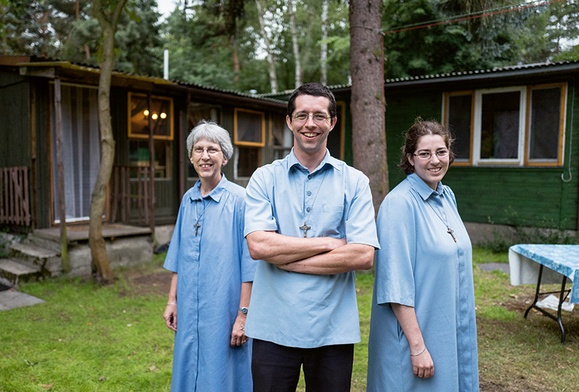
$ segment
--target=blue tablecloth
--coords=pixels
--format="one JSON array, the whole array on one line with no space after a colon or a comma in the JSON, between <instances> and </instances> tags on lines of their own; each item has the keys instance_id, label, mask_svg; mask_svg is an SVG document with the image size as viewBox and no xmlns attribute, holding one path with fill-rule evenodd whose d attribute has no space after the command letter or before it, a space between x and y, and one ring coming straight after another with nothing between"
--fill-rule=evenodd
<instances>
[{"instance_id":1,"label":"blue tablecloth","mask_svg":"<svg viewBox=\"0 0 579 392\"><path fill-rule=\"evenodd\" d=\"M575 303L579 303L579 268L579 245L553 245L531 244L518 244L510 247L510 251L517 253L535 262L543 265L558 273L567 277L572 281L572 288L570 298L570 302Z\"/></svg>"}]
</instances>

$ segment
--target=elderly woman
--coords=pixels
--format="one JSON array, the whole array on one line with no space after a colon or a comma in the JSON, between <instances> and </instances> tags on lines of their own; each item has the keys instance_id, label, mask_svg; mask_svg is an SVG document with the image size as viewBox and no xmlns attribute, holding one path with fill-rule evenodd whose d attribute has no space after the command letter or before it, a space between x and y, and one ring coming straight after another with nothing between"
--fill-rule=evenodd
<instances>
[{"instance_id":1,"label":"elderly woman","mask_svg":"<svg viewBox=\"0 0 579 392\"><path fill-rule=\"evenodd\" d=\"M192 130L187 139L188 155L200 179L183 197L164 267L173 272L167 305L163 315L168 328L175 331L172 383L172 391L220 391L243 392L252 390L251 365L251 348L244 330L246 315L248 310L255 265L249 254L244 235L245 189L228 181L220 171L234 153L228 132L214 123L202 122Z\"/></svg>"},{"instance_id":2,"label":"elderly woman","mask_svg":"<svg viewBox=\"0 0 579 392\"><path fill-rule=\"evenodd\" d=\"M408 176L386 196L379 210L377 226L381 248L377 253L369 348L367 391L391 391L466 392L479 390L476 324L475 315L471 242L458 212L454 192L441 182L454 158L451 133L436 121L423 121L418 119L406 134L400 166Z\"/></svg>"}]
</instances>

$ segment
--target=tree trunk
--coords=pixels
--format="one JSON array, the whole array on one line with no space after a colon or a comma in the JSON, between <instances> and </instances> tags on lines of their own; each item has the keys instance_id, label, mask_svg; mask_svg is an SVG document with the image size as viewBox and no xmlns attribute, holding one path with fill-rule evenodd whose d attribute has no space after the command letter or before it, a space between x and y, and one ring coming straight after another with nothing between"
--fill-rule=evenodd
<instances>
[{"instance_id":1,"label":"tree trunk","mask_svg":"<svg viewBox=\"0 0 579 392\"><path fill-rule=\"evenodd\" d=\"M105 210L106 192L110 180L115 154L115 143L113 135L110 108L110 88L114 63L114 35L120 15L127 0L104 2L100 0L93 0L93 11L98 20L102 30L100 73L98 95L99 120L101 147L101 158L99 170L91 198L89 233L89 245L93 263L97 271L97 278L106 284L113 282L114 278L106 250L106 244L102 234L103 214Z\"/></svg>"},{"instance_id":2,"label":"tree trunk","mask_svg":"<svg viewBox=\"0 0 579 392\"><path fill-rule=\"evenodd\" d=\"M380 204L388 191L388 172L386 156L385 108L384 85L384 59L383 36L381 30L381 20L383 9L382 0L350 0L350 64L352 81L351 98L352 128L353 156L354 166L365 173L369 178L376 213Z\"/></svg>"},{"instance_id":3,"label":"tree trunk","mask_svg":"<svg viewBox=\"0 0 579 392\"><path fill-rule=\"evenodd\" d=\"M290 0L288 3L288 8L292 41L293 52L295 61L295 88L297 88L302 84L302 80L301 59L299 48L298 38L298 34L295 17L295 4L294 0Z\"/></svg>"},{"instance_id":4,"label":"tree trunk","mask_svg":"<svg viewBox=\"0 0 579 392\"><path fill-rule=\"evenodd\" d=\"M64 167L62 154L63 148L62 112L61 97L61 80L57 78L54 82L54 104L55 108L54 112L56 141L56 163L57 169L59 209L60 231L60 246L62 265L62 269L64 273L69 273L71 268L68 250L68 244L66 220L66 201L65 190Z\"/></svg>"},{"instance_id":5,"label":"tree trunk","mask_svg":"<svg viewBox=\"0 0 579 392\"><path fill-rule=\"evenodd\" d=\"M229 36L229 42L231 50L234 79L234 85L237 87L239 83L240 68L240 64L237 46L237 43L236 36Z\"/></svg>"},{"instance_id":6,"label":"tree trunk","mask_svg":"<svg viewBox=\"0 0 579 392\"><path fill-rule=\"evenodd\" d=\"M268 63L269 67L269 73L270 85L271 93L277 93L278 91L276 67L273 55L271 49L271 45L265 27L265 22L263 16L263 6L260 0L256 0L256 3L258 16L261 34L266 48L267 58Z\"/></svg>"},{"instance_id":7,"label":"tree trunk","mask_svg":"<svg viewBox=\"0 0 579 392\"><path fill-rule=\"evenodd\" d=\"M321 21L321 44L320 61L321 77L320 82L325 85L327 84L327 55L328 47L327 43L328 35L328 14L329 0L323 0L322 6Z\"/></svg>"}]
</instances>

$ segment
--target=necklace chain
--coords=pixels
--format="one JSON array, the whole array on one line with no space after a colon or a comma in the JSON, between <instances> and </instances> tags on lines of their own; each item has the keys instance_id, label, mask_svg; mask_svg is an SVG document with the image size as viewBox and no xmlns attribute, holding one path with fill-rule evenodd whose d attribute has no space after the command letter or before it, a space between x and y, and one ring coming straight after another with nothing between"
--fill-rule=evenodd
<instances>
[{"instance_id":1,"label":"necklace chain","mask_svg":"<svg viewBox=\"0 0 579 392\"><path fill-rule=\"evenodd\" d=\"M455 243L458 241L454 235L454 230L448 225L448 221L443 219L442 217L430 203L427 199L426 203L428 204L435 214L446 227L447 229L447 233L451 236ZM442 206L444 210L444 203Z\"/></svg>"},{"instance_id":2,"label":"necklace chain","mask_svg":"<svg viewBox=\"0 0 579 392\"><path fill-rule=\"evenodd\" d=\"M199 229L201 228L201 224L199 223L202 217L203 217L207 207L203 198L200 200L204 207L202 213L198 216L196 221L193 227L195 228L195 236L199 235L198 234ZM197 202L195 205L195 215L197 215Z\"/></svg>"}]
</instances>

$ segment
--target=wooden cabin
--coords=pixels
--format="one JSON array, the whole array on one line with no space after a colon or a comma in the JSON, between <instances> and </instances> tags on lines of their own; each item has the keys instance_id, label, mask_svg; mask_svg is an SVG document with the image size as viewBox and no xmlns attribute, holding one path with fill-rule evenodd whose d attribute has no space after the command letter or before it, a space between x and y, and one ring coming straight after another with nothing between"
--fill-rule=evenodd
<instances>
[{"instance_id":1,"label":"wooden cabin","mask_svg":"<svg viewBox=\"0 0 579 392\"><path fill-rule=\"evenodd\" d=\"M196 181L196 174L187 157L185 140L190 130L201 120L213 120L230 131L235 150L232 160L224 169L225 176L243 186L257 167L286 153L291 144L285 123L286 104L282 101L151 77L114 72L111 87L111 113L115 143L115 158L104 221L144 227L174 223L182 194ZM0 166L2 190L0 205L0 224L27 230L52 228L59 225L63 218L59 214L58 156L62 157L66 222L72 225L86 223L89 215L91 195L100 162L100 147L97 96L99 79L99 69L63 61L52 61L28 57L0 56L0 115L4 120L0 122ZM57 142L59 133L62 139L61 147Z\"/></svg>"}]
</instances>

